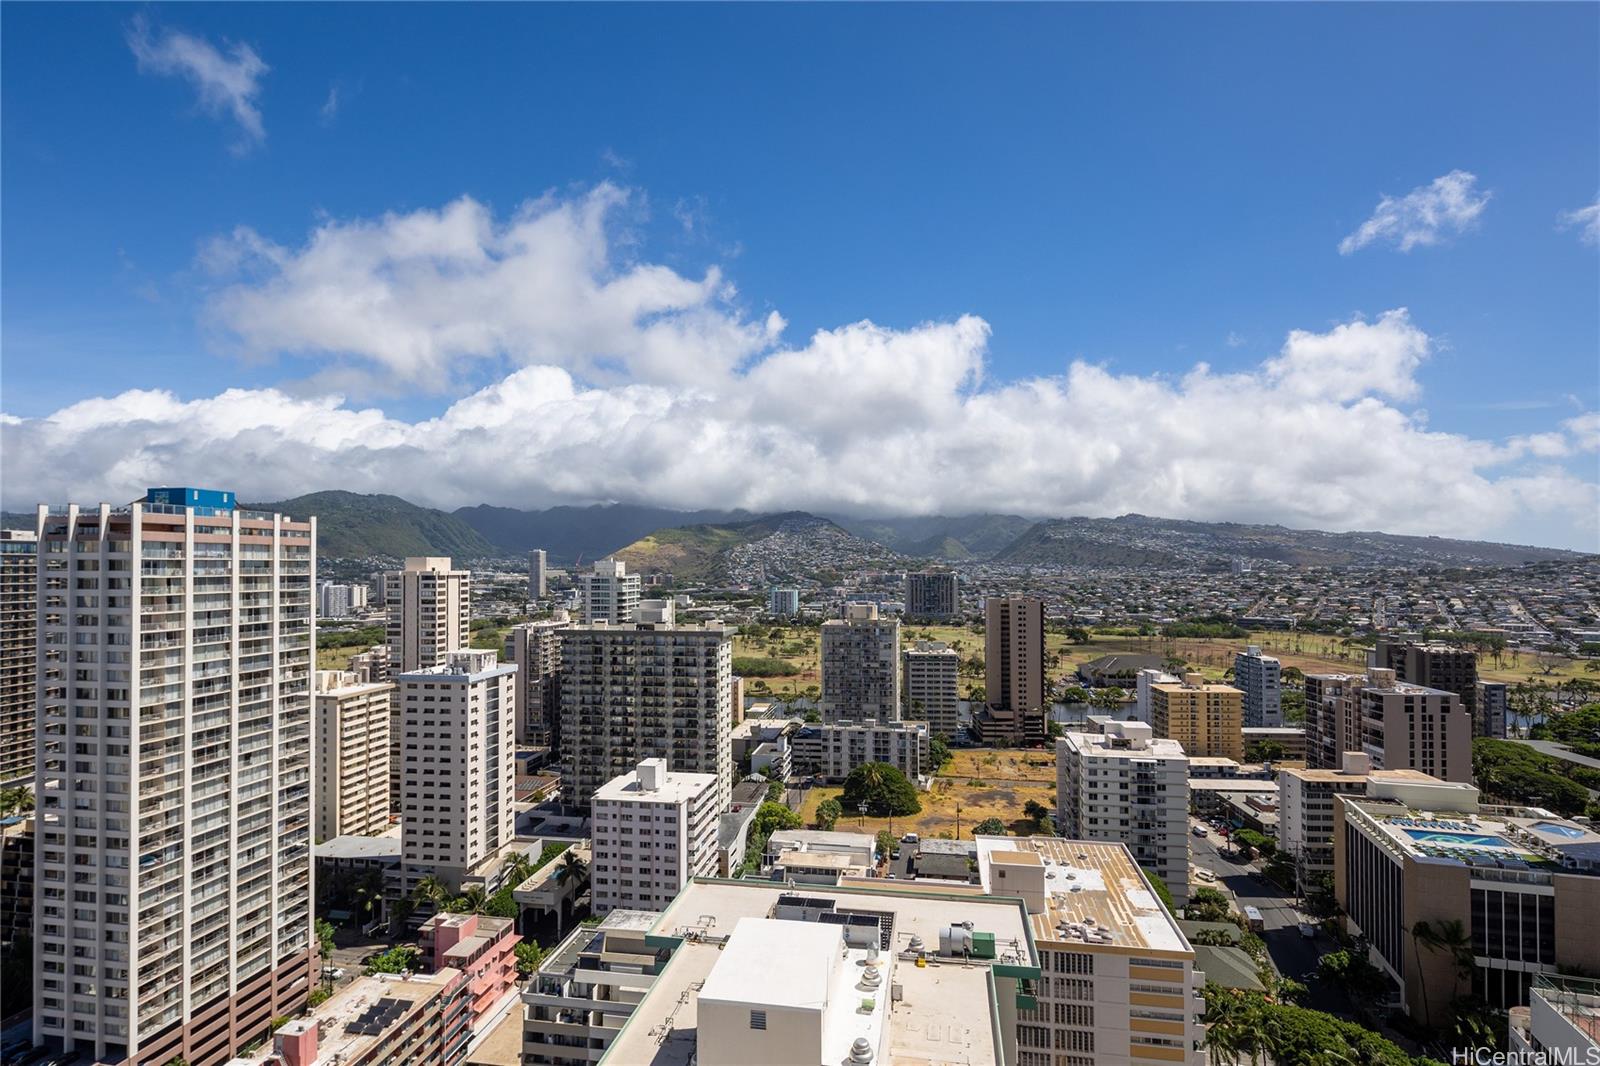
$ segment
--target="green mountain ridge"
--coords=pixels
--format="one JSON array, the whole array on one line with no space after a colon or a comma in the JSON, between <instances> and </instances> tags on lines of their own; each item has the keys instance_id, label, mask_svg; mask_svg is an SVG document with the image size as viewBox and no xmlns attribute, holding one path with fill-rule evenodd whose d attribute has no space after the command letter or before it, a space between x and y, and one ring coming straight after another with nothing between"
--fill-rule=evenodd
<instances>
[{"instance_id":1,"label":"green mountain ridge","mask_svg":"<svg viewBox=\"0 0 1600 1066\"><path fill-rule=\"evenodd\" d=\"M393 556L446 555L459 559L481 558L504 554L469 525L448 513L419 506L394 495L369 495L333 489L269 503L241 504L247 509L274 511L299 517L318 517L318 556L336 558L353 558L375 555Z\"/></svg>"}]
</instances>

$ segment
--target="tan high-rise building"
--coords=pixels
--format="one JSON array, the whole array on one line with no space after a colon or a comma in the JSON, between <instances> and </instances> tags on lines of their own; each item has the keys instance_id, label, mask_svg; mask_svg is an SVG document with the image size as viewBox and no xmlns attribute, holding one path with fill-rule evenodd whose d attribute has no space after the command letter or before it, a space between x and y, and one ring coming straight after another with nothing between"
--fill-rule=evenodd
<instances>
[{"instance_id":1,"label":"tan high-rise building","mask_svg":"<svg viewBox=\"0 0 1600 1066\"><path fill-rule=\"evenodd\" d=\"M499 663L495 651L453 651L442 665L401 673L396 677L400 725L404 736L401 808L403 879L407 893L423 876L436 875L458 890L466 884L493 878L506 847L514 840L515 733L513 715L516 666Z\"/></svg>"},{"instance_id":2,"label":"tan high-rise building","mask_svg":"<svg viewBox=\"0 0 1600 1066\"><path fill-rule=\"evenodd\" d=\"M942 571L907 572L905 579L905 616L909 619L936 619L941 620L958 619L961 615L961 608L958 577L955 573Z\"/></svg>"},{"instance_id":3,"label":"tan high-rise building","mask_svg":"<svg viewBox=\"0 0 1600 1066\"><path fill-rule=\"evenodd\" d=\"M384 597L387 613L388 677L392 678L406 672L434 667L444 663L451 652L470 646L471 571L453 569L450 557L410 557L405 560L404 569L384 574ZM401 743L398 715L391 720L390 804L395 811L400 807Z\"/></svg>"},{"instance_id":4,"label":"tan high-rise building","mask_svg":"<svg viewBox=\"0 0 1600 1066\"><path fill-rule=\"evenodd\" d=\"M984 743L1032 744L1044 741L1047 707L1046 654L1043 601L1032 597L989 597L985 605L985 705L974 717L975 732Z\"/></svg>"},{"instance_id":5,"label":"tan high-rise building","mask_svg":"<svg viewBox=\"0 0 1600 1066\"><path fill-rule=\"evenodd\" d=\"M216 1066L268 1032L272 1021L304 1007L312 982L312 675L314 668L315 521L237 510L232 492L152 488L143 502L120 508L39 510L38 823L34 1039L88 1054L96 1062Z\"/></svg>"},{"instance_id":6,"label":"tan high-rise building","mask_svg":"<svg viewBox=\"0 0 1600 1066\"><path fill-rule=\"evenodd\" d=\"M316 676L316 839L325 841L341 835L377 835L388 829L391 718L395 687L392 683L362 683L355 673L344 671L319 671Z\"/></svg>"},{"instance_id":7,"label":"tan high-rise building","mask_svg":"<svg viewBox=\"0 0 1600 1066\"><path fill-rule=\"evenodd\" d=\"M843 617L825 622L821 628L821 712L824 722L876 720L884 723L900 720L900 644L898 619L881 617L875 603L849 603L844 606Z\"/></svg>"},{"instance_id":8,"label":"tan high-rise building","mask_svg":"<svg viewBox=\"0 0 1600 1066\"><path fill-rule=\"evenodd\" d=\"M1306 727L1307 767L1315 769L1331 769L1342 765L1344 751L1365 752L1375 769L1414 769L1446 781L1471 782L1471 750L1474 722L1456 693L1395 680L1392 670L1372 666L1365 675L1306 675Z\"/></svg>"},{"instance_id":9,"label":"tan high-rise building","mask_svg":"<svg viewBox=\"0 0 1600 1066\"><path fill-rule=\"evenodd\" d=\"M1188 673L1177 683L1156 683L1149 686L1151 697L1151 724L1156 735L1178 741L1189 756L1229 758L1241 763L1244 758L1242 722L1244 693L1229 685L1206 683L1199 673Z\"/></svg>"},{"instance_id":10,"label":"tan high-rise building","mask_svg":"<svg viewBox=\"0 0 1600 1066\"><path fill-rule=\"evenodd\" d=\"M0 789L32 782L34 774L35 702L35 660L37 621L37 536L35 531L0 530Z\"/></svg>"}]
</instances>

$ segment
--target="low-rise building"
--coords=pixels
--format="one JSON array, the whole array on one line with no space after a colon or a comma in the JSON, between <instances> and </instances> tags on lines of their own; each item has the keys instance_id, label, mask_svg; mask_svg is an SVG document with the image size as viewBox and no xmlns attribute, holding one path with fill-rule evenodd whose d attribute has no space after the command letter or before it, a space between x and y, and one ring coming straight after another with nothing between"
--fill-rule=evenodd
<instances>
[{"instance_id":1,"label":"low-rise building","mask_svg":"<svg viewBox=\"0 0 1600 1066\"><path fill-rule=\"evenodd\" d=\"M1267 746L1276 746L1283 753L1270 761L1304 763L1306 759L1306 736L1304 728L1287 726L1265 727L1246 727L1241 730L1243 746L1246 758L1252 761L1261 761L1261 756L1257 750Z\"/></svg>"},{"instance_id":2,"label":"low-rise building","mask_svg":"<svg viewBox=\"0 0 1600 1066\"><path fill-rule=\"evenodd\" d=\"M692 876L711 876L718 869L718 777L713 774L670 772L665 758L641 760L635 770L611 780L594 794L592 824L593 866L591 884L593 912L603 914L613 909L665 908Z\"/></svg>"},{"instance_id":3,"label":"low-rise building","mask_svg":"<svg viewBox=\"0 0 1600 1066\"><path fill-rule=\"evenodd\" d=\"M579 927L549 955L523 991L523 1063L529 1066L587 1066L605 1058L608 1049L654 981L659 967L671 956L665 943L646 943L661 914L655 912L616 909L607 914L597 927Z\"/></svg>"},{"instance_id":4,"label":"low-rise building","mask_svg":"<svg viewBox=\"0 0 1600 1066\"><path fill-rule=\"evenodd\" d=\"M424 962L435 972L458 972L464 977L470 1024L473 1029L482 1028L516 986L514 947L523 939L515 931L514 919L467 913L439 913L427 920L420 928L419 943Z\"/></svg>"},{"instance_id":5,"label":"low-rise building","mask_svg":"<svg viewBox=\"0 0 1600 1066\"><path fill-rule=\"evenodd\" d=\"M816 774L826 781L843 781L855 768L868 762L884 762L900 770L915 784L925 784L925 776L931 774L931 735L927 723L910 721L880 723L872 720L853 723L825 724L800 728L794 735L792 761L796 772Z\"/></svg>"},{"instance_id":6,"label":"low-rise building","mask_svg":"<svg viewBox=\"0 0 1600 1066\"><path fill-rule=\"evenodd\" d=\"M465 976L458 971L448 969L425 975L373 975L361 977L304 1016L278 1028L270 1044L231 1063L266 1066L456 1066L465 1062L467 1049L474 1035Z\"/></svg>"},{"instance_id":7,"label":"low-rise building","mask_svg":"<svg viewBox=\"0 0 1600 1066\"><path fill-rule=\"evenodd\" d=\"M763 869L776 879L815 884L837 884L843 877L868 877L875 866L875 839L871 834L815 830L780 830L770 834L763 859Z\"/></svg>"}]
</instances>

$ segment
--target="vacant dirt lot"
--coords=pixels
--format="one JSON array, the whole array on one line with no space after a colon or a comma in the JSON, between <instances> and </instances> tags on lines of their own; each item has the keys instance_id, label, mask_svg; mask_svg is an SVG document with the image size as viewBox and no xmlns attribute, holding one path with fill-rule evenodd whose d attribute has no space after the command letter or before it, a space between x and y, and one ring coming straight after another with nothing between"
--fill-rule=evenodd
<instances>
[{"instance_id":1,"label":"vacant dirt lot","mask_svg":"<svg viewBox=\"0 0 1600 1066\"><path fill-rule=\"evenodd\" d=\"M1024 807L1031 799L1053 810L1055 785L1053 757L1044 751L959 749L929 792L919 793L922 811L910 817L882 818L860 817L858 812L847 811L836 827L842 830L859 830L875 834L879 829L889 829L897 836L914 831L925 837L971 838L973 827L991 817L1000 818L1014 834L1033 833L1035 825L1024 816ZM808 827L814 823L816 807L827 798L837 798L842 790L836 787L818 787L807 790L800 814Z\"/></svg>"}]
</instances>

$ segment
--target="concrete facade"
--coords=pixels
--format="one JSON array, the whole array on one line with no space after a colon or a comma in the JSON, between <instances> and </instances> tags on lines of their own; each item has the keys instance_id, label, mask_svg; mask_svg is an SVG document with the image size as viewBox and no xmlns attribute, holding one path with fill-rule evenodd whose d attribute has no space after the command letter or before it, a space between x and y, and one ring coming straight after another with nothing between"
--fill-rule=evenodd
<instances>
[{"instance_id":1,"label":"concrete facade","mask_svg":"<svg viewBox=\"0 0 1600 1066\"><path fill-rule=\"evenodd\" d=\"M981 742L1017 745L1042 743L1045 738L1047 656L1044 627L1044 602L1032 597L990 598L985 601L985 706L974 715L974 729Z\"/></svg>"},{"instance_id":2,"label":"concrete facade","mask_svg":"<svg viewBox=\"0 0 1600 1066\"><path fill-rule=\"evenodd\" d=\"M588 573L580 574L577 579L581 622L587 626L602 623L619 626L633 623L636 619L642 588L641 576L629 573L625 562L608 558L596 562Z\"/></svg>"},{"instance_id":3,"label":"concrete facade","mask_svg":"<svg viewBox=\"0 0 1600 1066\"><path fill-rule=\"evenodd\" d=\"M525 747L547 747L558 756L560 752L561 700L561 633L572 624L565 610L557 610L552 617L514 626L505 637L505 656L517 666L518 678L515 694L515 730L517 745Z\"/></svg>"},{"instance_id":4,"label":"concrete facade","mask_svg":"<svg viewBox=\"0 0 1600 1066\"><path fill-rule=\"evenodd\" d=\"M718 780L714 774L671 772L664 758L643 759L635 769L606 783L593 796L591 894L596 915L615 909L664 909L693 876L714 876L718 868L718 822L722 807L718 801Z\"/></svg>"},{"instance_id":5,"label":"concrete facade","mask_svg":"<svg viewBox=\"0 0 1600 1066\"><path fill-rule=\"evenodd\" d=\"M390 683L360 683L354 673L338 671L318 671L316 675L316 840L326 840L345 835L377 835L389 827L390 801L391 723L396 687Z\"/></svg>"},{"instance_id":6,"label":"concrete facade","mask_svg":"<svg viewBox=\"0 0 1600 1066\"><path fill-rule=\"evenodd\" d=\"M905 719L926 722L932 734L953 738L960 727L959 690L959 653L941 641L917 641L902 652L902 694Z\"/></svg>"},{"instance_id":7,"label":"concrete facade","mask_svg":"<svg viewBox=\"0 0 1600 1066\"><path fill-rule=\"evenodd\" d=\"M842 618L826 621L821 628L821 714L826 723L870 719L883 722L897 721L901 713L900 680L900 625L898 619L880 617L876 604L850 603L845 606Z\"/></svg>"},{"instance_id":8,"label":"concrete facade","mask_svg":"<svg viewBox=\"0 0 1600 1066\"><path fill-rule=\"evenodd\" d=\"M37 624L37 553L38 539L36 531L0 530L0 788L9 788L33 782L35 765L35 663Z\"/></svg>"},{"instance_id":9,"label":"concrete facade","mask_svg":"<svg viewBox=\"0 0 1600 1066\"><path fill-rule=\"evenodd\" d=\"M315 660L315 522L235 509L231 493L204 493L204 505L147 504L38 512L37 809L34 1038L112 1062L165 1063L180 1055L196 1066L217 1066L267 1029L271 1019L303 1007L311 985L312 677Z\"/></svg>"},{"instance_id":10,"label":"concrete facade","mask_svg":"<svg viewBox=\"0 0 1600 1066\"><path fill-rule=\"evenodd\" d=\"M1206 683L1199 674L1189 673L1179 683L1151 683L1151 724L1156 736L1177 740L1188 755L1225 757L1244 762L1242 726L1243 693L1233 686Z\"/></svg>"},{"instance_id":11,"label":"concrete facade","mask_svg":"<svg viewBox=\"0 0 1600 1066\"><path fill-rule=\"evenodd\" d=\"M960 618L962 613L958 577L955 573L944 571L907 572L905 579L904 614L909 619L922 619L946 621Z\"/></svg>"},{"instance_id":12,"label":"concrete facade","mask_svg":"<svg viewBox=\"0 0 1600 1066\"><path fill-rule=\"evenodd\" d=\"M513 714L516 667L499 663L494 651L456 651L440 666L398 674L398 710L403 746L401 819L402 833L402 876L407 893L424 876L436 875L458 891L466 884L489 877L514 836L515 747Z\"/></svg>"},{"instance_id":13,"label":"concrete facade","mask_svg":"<svg viewBox=\"0 0 1600 1066\"><path fill-rule=\"evenodd\" d=\"M1262 654L1259 646L1250 644L1245 651L1236 654L1234 662L1234 685L1243 692L1242 719L1244 727L1280 727L1283 723L1281 704L1281 666L1278 659Z\"/></svg>"}]
</instances>

